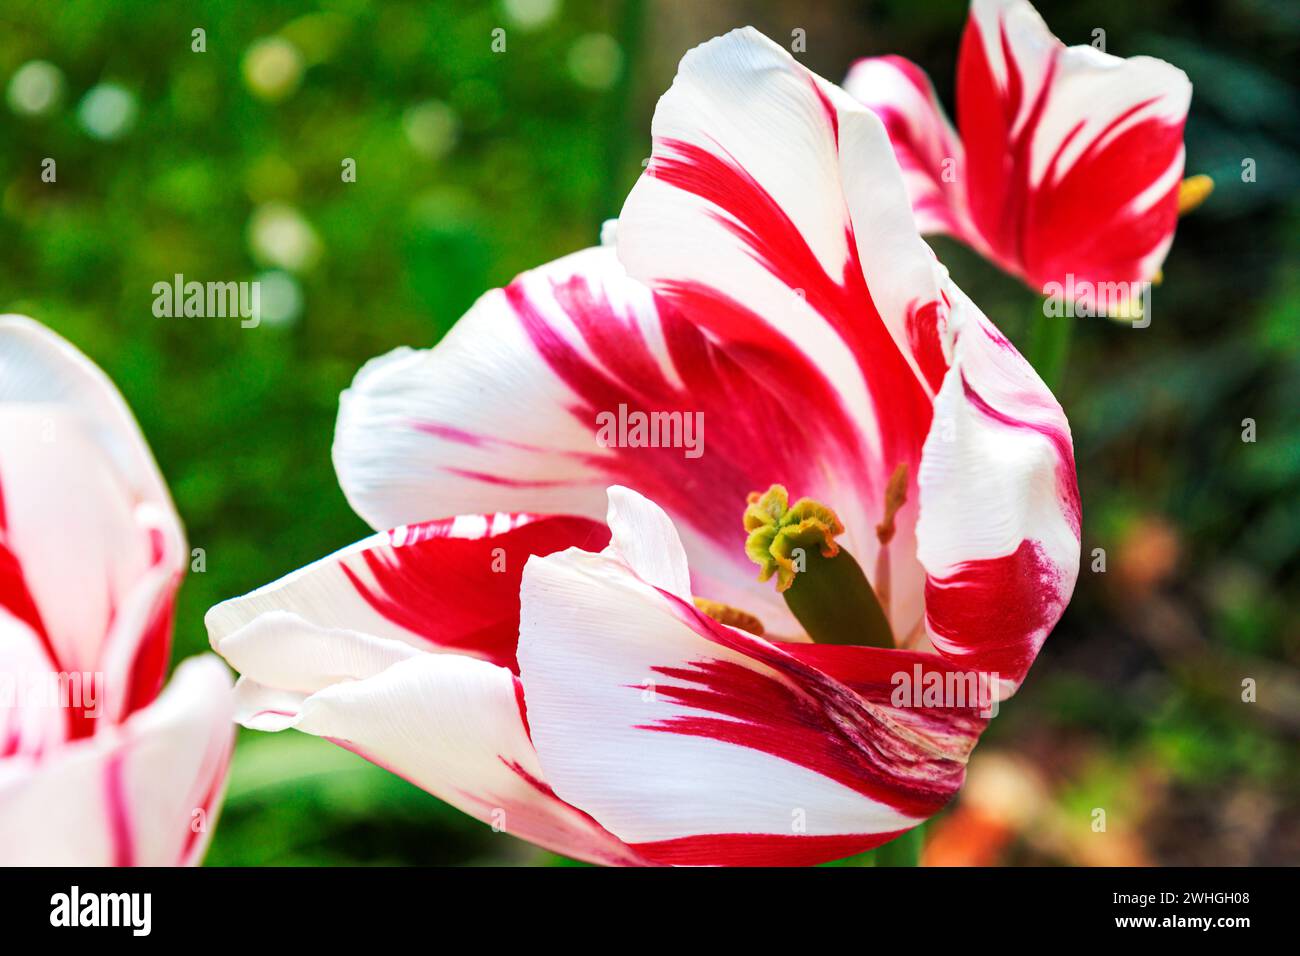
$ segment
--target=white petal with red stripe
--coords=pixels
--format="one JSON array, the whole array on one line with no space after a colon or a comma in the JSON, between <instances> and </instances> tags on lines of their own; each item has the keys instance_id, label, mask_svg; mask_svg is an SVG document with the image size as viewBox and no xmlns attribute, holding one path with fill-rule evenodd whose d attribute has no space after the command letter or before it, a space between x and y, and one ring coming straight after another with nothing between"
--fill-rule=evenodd
<instances>
[{"instance_id":1,"label":"white petal with red stripe","mask_svg":"<svg viewBox=\"0 0 1300 956\"><path fill-rule=\"evenodd\" d=\"M173 595L186 557L183 532L152 458L120 395L100 370L65 341L27 318L0 316L0 607L26 623L43 643L55 671L104 673L104 694L110 716L117 720L153 699L161 686L169 652ZM72 735L78 737L92 728L74 725Z\"/></svg>"},{"instance_id":2,"label":"white petal with red stripe","mask_svg":"<svg viewBox=\"0 0 1300 956\"><path fill-rule=\"evenodd\" d=\"M943 112L929 78L917 65L901 57L891 55L860 60L851 67L842 86L846 92L874 111L884 123L901 169L918 227L923 234L944 233L967 239L972 229L966 221L965 183L961 176L964 160L961 142Z\"/></svg>"},{"instance_id":3,"label":"white petal with red stripe","mask_svg":"<svg viewBox=\"0 0 1300 956\"><path fill-rule=\"evenodd\" d=\"M1117 58L1088 46L1063 47L1026 0L975 0L963 44L958 77L958 120L966 150L967 186L972 218L990 245L1002 256L1014 259L1032 285L1063 279L1066 272L1087 281L1148 280L1159 267L1172 241L1177 215L1177 191L1183 168L1183 127L1191 97L1191 84L1179 69L1150 57Z\"/></svg>"},{"instance_id":4,"label":"white petal with red stripe","mask_svg":"<svg viewBox=\"0 0 1300 956\"><path fill-rule=\"evenodd\" d=\"M581 812L556 798L544 780L529 736L516 680L508 669L460 654L424 654L400 642L313 625L291 614L266 614L221 642L218 649L244 674L237 687L237 712L242 725L264 730L294 729L330 739L498 829L552 850L592 862L635 865L640 859Z\"/></svg>"},{"instance_id":5,"label":"white petal with red stripe","mask_svg":"<svg viewBox=\"0 0 1300 956\"><path fill-rule=\"evenodd\" d=\"M513 669L518 630L518 586L527 557L575 546L596 550L608 543L608 533L603 525L583 518L500 513L492 515L466 515L402 527L376 534L241 597L223 602L209 610L205 620L214 647L229 658L224 641L237 631L269 613L291 613L321 627L349 629L424 650L466 653Z\"/></svg>"},{"instance_id":6,"label":"white petal with red stripe","mask_svg":"<svg viewBox=\"0 0 1300 956\"><path fill-rule=\"evenodd\" d=\"M1069 425L1059 405L1031 367L967 298L954 288L951 321L954 361L936 401L934 426L925 446L920 475L921 507L917 532L918 556L926 571L926 629L936 649L957 666L999 673L1007 691L1014 691L1068 602L1077 576L1080 551L1080 504Z\"/></svg>"},{"instance_id":7,"label":"white petal with red stripe","mask_svg":"<svg viewBox=\"0 0 1300 956\"><path fill-rule=\"evenodd\" d=\"M63 741L67 731L67 720L58 690L57 675L40 639L27 624L10 614L0 612L0 759L11 757L38 757Z\"/></svg>"},{"instance_id":8,"label":"white petal with red stripe","mask_svg":"<svg viewBox=\"0 0 1300 956\"><path fill-rule=\"evenodd\" d=\"M600 548L610 539L606 527L582 518L500 514L462 517L403 527L374 536L254 592L210 609L206 619L213 647L242 674L236 690L238 722L254 729L276 731L291 728L331 739L499 829L567 855L594 862L636 864L639 858L579 811L553 796L537 765L515 677L520 578L528 557L567 548Z\"/></svg>"},{"instance_id":9,"label":"white petal with red stripe","mask_svg":"<svg viewBox=\"0 0 1300 956\"><path fill-rule=\"evenodd\" d=\"M887 134L878 118L842 91L803 68L787 52L748 27L706 43L684 56L676 79L655 110L653 160L625 203L618 229L618 254L630 271L703 328L749 356L783 356L766 368L765 377L777 389L801 388L816 401L798 407L799 428L815 423L822 429L812 474L795 458L787 458L784 483L795 496L808 496L832 505L847 528L843 544L868 569L875 567L879 548L874 527L884 519L887 480L901 465L909 468L908 500L898 518L891 613L896 629L906 634L921 617L921 570L911 558L916 468L930 420L932 396L943 378L941 270L919 236ZM687 542L695 574L702 566ZM679 524L678 511L661 501Z\"/></svg>"},{"instance_id":10,"label":"white petal with red stripe","mask_svg":"<svg viewBox=\"0 0 1300 956\"><path fill-rule=\"evenodd\" d=\"M1192 90L1185 73L1163 61L1143 56L1121 59L1087 45L1065 47L1026 0L974 0L961 48L957 80L957 116L962 141L940 146L947 123L933 97L920 94L928 82L916 66L893 57L861 61L849 73L846 87L885 119L907 177L912 199L923 225L961 237L1039 290L1073 276L1080 297L1094 305L1096 292L1089 283L1148 281L1159 268L1172 241L1177 218L1177 191L1184 167L1183 129ZM948 176L941 176L943 159L953 159Z\"/></svg>"},{"instance_id":11,"label":"white petal with red stripe","mask_svg":"<svg viewBox=\"0 0 1300 956\"><path fill-rule=\"evenodd\" d=\"M743 864L819 862L875 846L937 811L961 783L967 754L984 722L972 709L902 711L889 705L892 673L915 666L943 666L937 657L870 648L776 644L715 623L678 596L654 586L619 557L660 548L670 554L681 548L662 511L641 497L621 493L609 512L615 544L601 555L570 551L530 560L523 578L520 665L529 718L542 766L559 796L583 808L644 856L659 863ZM642 535L637 550L622 542Z\"/></svg>"},{"instance_id":12,"label":"white petal with red stripe","mask_svg":"<svg viewBox=\"0 0 1300 956\"><path fill-rule=\"evenodd\" d=\"M0 607L26 623L43 642L55 670L111 673L112 712L117 718L155 696L165 669L170 637L170 603L177 583L182 539L173 515L153 502L136 502L101 446L90 436L82 420L60 409L28 404L0 405Z\"/></svg>"},{"instance_id":13,"label":"white petal with red stripe","mask_svg":"<svg viewBox=\"0 0 1300 956\"><path fill-rule=\"evenodd\" d=\"M367 364L342 399L334 453L341 484L357 512L377 526L484 508L602 516L607 485L618 482L660 501L677 522L696 569L696 593L750 609L779 634L798 630L781 601L755 583L755 570L744 555L741 517L747 493L786 481L795 492L848 502L853 483L842 476L857 468L859 435L823 374L796 351L771 351L743 340L728 342L700 326L697 312L680 310L629 279L611 249L589 249L524 274L505 289L488 293L436 348L426 351L401 350ZM655 447L620 440L618 424L662 414L667 441ZM602 415L613 424L606 444L597 443ZM841 494L826 491L833 479Z\"/></svg>"},{"instance_id":14,"label":"white petal with red stripe","mask_svg":"<svg viewBox=\"0 0 1300 956\"><path fill-rule=\"evenodd\" d=\"M233 741L230 677L222 663L207 655L182 663L161 695L121 725L109 726L91 738L75 741L37 761L16 757L0 763L0 864L21 866L190 865L201 859L215 825Z\"/></svg>"}]
</instances>

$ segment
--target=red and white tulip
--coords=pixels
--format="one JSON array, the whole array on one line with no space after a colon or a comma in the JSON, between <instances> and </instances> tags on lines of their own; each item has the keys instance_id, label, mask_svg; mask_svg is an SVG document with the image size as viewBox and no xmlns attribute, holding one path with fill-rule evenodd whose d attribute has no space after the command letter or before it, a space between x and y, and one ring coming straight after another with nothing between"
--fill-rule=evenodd
<instances>
[{"instance_id":1,"label":"red and white tulip","mask_svg":"<svg viewBox=\"0 0 1300 956\"><path fill-rule=\"evenodd\" d=\"M957 64L957 130L952 128L923 69L899 56L862 59L849 70L844 89L875 111L886 124L922 233L950 235L965 242L1040 292L1054 282L1093 291L1100 283L1142 283L1155 278L1174 239L1184 161L1183 133L1192 87L1182 70L1145 55L1122 59L1087 45L1065 47L1027 0L973 0Z\"/></svg>"},{"instance_id":2,"label":"red and white tulip","mask_svg":"<svg viewBox=\"0 0 1300 956\"><path fill-rule=\"evenodd\" d=\"M382 532L249 594L210 609L206 620L213 647L243 674L236 685L237 720L246 727L271 731L292 728L330 739L505 832L580 859L607 864L635 864L640 858L583 812L557 798L547 783L531 740L517 662L520 576L530 556L570 548L603 548L610 538L605 526L582 518L490 513L431 521Z\"/></svg>"},{"instance_id":3,"label":"red and white tulip","mask_svg":"<svg viewBox=\"0 0 1300 956\"><path fill-rule=\"evenodd\" d=\"M342 398L333 456L347 498L380 534L208 614L213 645L240 671L240 721L266 730L292 726L333 739L506 831L583 859L614 863L814 863L873 847L933 814L957 791L985 718L978 707L894 701L898 675L977 672L995 680L997 697L1014 691L1070 598L1078 568L1080 511L1070 433L1060 406L1027 363L953 283L920 238L885 128L873 113L752 30L736 31L688 53L653 119L654 157L622 210L615 248L588 249L535 270L484 296L434 350L401 349L368 363ZM890 647L813 643L772 586L756 582L741 520L749 494L779 483L833 508L845 527L839 542L869 574L893 635ZM679 447L611 447L596 441L598 415L618 410L704 415L706 448L696 457ZM763 624L763 637L703 614L702 605L723 620Z\"/></svg>"},{"instance_id":4,"label":"red and white tulip","mask_svg":"<svg viewBox=\"0 0 1300 956\"><path fill-rule=\"evenodd\" d=\"M211 655L185 662L163 690L170 649L174 595L188 558L183 532L159 471L123 398L102 371L66 342L29 318L0 316L0 694L0 865L177 865L197 862L205 849L217 814L233 739L228 671Z\"/></svg>"}]
</instances>

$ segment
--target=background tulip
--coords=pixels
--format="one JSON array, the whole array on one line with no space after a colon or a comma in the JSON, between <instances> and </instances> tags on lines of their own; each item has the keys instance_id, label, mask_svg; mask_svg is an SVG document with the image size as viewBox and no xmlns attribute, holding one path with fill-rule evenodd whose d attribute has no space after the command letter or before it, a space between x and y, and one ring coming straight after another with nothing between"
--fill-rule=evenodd
<instances>
[{"instance_id":1,"label":"background tulip","mask_svg":"<svg viewBox=\"0 0 1300 956\"><path fill-rule=\"evenodd\" d=\"M1173 241L1184 162L1183 130L1191 98L1191 84L1181 69L1145 55L1122 59L1091 45L1065 46L1050 31L1028 0L973 0L960 50L956 91L958 131L952 130L926 74L911 61L895 55L860 60L850 69L844 87L885 120L922 231L960 238L1041 292L1051 283L1076 285L1090 306L1107 309L1095 300L1095 286L1150 281L1156 276Z\"/></svg>"},{"instance_id":2,"label":"background tulip","mask_svg":"<svg viewBox=\"0 0 1300 956\"><path fill-rule=\"evenodd\" d=\"M170 651L174 594L188 559L183 533L160 474L127 406L106 376L71 345L28 318L0 316L0 680L0 865L172 865L197 863L216 823L232 743L228 675L218 660L208 657L186 661L162 691Z\"/></svg>"}]
</instances>

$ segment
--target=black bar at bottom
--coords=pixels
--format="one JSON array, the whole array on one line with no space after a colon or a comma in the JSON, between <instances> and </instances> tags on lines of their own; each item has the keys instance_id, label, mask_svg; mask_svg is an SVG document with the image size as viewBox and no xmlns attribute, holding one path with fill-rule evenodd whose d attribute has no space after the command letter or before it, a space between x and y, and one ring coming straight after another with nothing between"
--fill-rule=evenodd
<instances>
[{"instance_id":1,"label":"black bar at bottom","mask_svg":"<svg viewBox=\"0 0 1300 956\"><path fill-rule=\"evenodd\" d=\"M1064 940L1114 937L1185 939L1192 934L1224 943L1262 930L1276 933L1295 923L1295 870L1279 869L1017 869L605 870L590 868L522 869L319 869L80 870L52 869L0 870L0 923L10 944L35 935L49 940L72 933L171 940L245 946L278 942L343 944L351 939L387 946L403 938L446 944L458 939L609 942L609 926L623 926L622 939L714 938L734 944L751 932L760 940L781 929L806 933L806 949L840 936L868 947L880 932L915 933L918 942L971 935L988 943L1045 927Z\"/></svg>"}]
</instances>

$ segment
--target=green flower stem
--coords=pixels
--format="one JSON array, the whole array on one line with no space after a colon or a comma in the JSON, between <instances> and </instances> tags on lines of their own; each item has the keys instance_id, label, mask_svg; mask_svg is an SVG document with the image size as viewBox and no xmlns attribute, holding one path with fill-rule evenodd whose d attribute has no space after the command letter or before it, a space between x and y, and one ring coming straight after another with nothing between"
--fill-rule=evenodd
<instances>
[{"instance_id":1,"label":"green flower stem","mask_svg":"<svg viewBox=\"0 0 1300 956\"><path fill-rule=\"evenodd\" d=\"M1028 343L1028 358L1049 389L1055 390L1062 380L1068 359L1070 341L1075 321L1073 316L1047 316L1043 300L1039 299L1036 303L1036 310L1031 318Z\"/></svg>"},{"instance_id":2,"label":"green flower stem","mask_svg":"<svg viewBox=\"0 0 1300 956\"><path fill-rule=\"evenodd\" d=\"M914 867L919 865L924 838L924 824L921 824L874 850L874 865L894 867Z\"/></svg>"}]
</instances>

